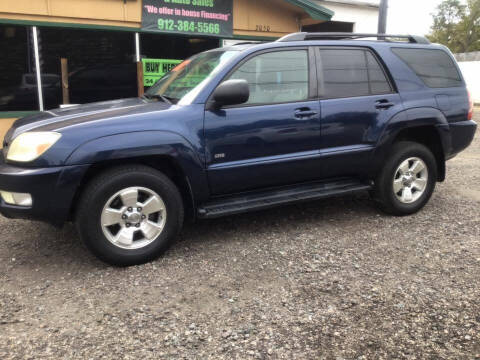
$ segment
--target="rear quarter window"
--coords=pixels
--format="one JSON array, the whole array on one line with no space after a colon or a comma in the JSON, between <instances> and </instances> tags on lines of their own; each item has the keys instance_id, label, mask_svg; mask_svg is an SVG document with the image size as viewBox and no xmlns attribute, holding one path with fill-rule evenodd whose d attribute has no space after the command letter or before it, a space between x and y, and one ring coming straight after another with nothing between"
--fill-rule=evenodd
<instances>
[{"instance_id":1,"label":"rear quarter window","mask_svg":"<svg viewBox=\"0 0 480 360\"><path fill-rule=\"evenodd\" d=\"M463 86L463 83L459 73L452 59L447 53L442 50L432 49L395 48L394 48L391 50L405 62L428 87L433 88L442 88Z\"/></svg>"}]
</instances>

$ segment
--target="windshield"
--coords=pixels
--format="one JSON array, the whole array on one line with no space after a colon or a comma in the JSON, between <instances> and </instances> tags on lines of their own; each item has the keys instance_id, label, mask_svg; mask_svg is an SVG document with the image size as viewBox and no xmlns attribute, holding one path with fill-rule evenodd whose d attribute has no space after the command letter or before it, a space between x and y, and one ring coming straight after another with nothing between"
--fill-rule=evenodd
<instances>
[{"instance_id":1,"label":"windshield","mask_svg":"<svg viewBox=\"0 0 480 360\"><path fill-rule=\"evenodd\" d=\"M174 103L178 103L182 99L186 97L192 98L192 96L197 94L203 86L221 67L224 63L234 55L238 53L237 51L210 51L201 53L186 60L174 68L155 83L145 94L148 97L163 97Z\"/></svg>"}]
</instances>

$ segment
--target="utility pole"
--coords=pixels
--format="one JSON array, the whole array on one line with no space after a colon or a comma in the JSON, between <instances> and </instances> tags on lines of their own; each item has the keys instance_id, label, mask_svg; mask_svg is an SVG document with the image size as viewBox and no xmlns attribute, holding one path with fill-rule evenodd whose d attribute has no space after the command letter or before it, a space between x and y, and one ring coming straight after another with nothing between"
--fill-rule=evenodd
<instances>
[{"instance_id":1,"label":"utility pole","mask_svg":"<svg viewBox=\"0 0 480 360\"><path fill-rule=\"evenodd\" d=\"M388 0L381 0L380 3L379 8L378 29L378 33L381 34L385 34L386 32L387 19L388 5Z\"/></svg>"}]
</instances>

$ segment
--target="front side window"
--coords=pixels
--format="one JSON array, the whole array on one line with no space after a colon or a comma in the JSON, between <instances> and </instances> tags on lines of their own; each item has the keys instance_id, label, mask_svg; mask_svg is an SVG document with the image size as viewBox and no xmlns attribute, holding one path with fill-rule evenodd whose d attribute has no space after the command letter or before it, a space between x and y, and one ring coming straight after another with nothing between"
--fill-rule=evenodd
<instances>
[{"instance_id":1,"label":"front side window","mask_svg":"<svg viewBox=\"0 0 480 360\"><path fill-rule=\"evenodd\" d=\"M248 60L237 69L228 79L243 79L248 82L250 90L250 96L247 105L293 102L307 100L309 96L308 92L309 86L308 77L308 54L306 50L296 50L292 51L282 51L270 52L258 55Z\"/></svg>"},{"instance_id":2,"label":"front side window","mask_svg":"<svg viewBox=\"0 0 480 360\"><path fill-rule=\"evenodd\" d=\"M379 94L383 94L391 92L391 87L382 69L375 58L369 51L361 49L320 49L320 55L319 66L321 70L319 77L319 86L320 96L326 98L338 98L364 96Z\"/></svg>"}]
</instances>

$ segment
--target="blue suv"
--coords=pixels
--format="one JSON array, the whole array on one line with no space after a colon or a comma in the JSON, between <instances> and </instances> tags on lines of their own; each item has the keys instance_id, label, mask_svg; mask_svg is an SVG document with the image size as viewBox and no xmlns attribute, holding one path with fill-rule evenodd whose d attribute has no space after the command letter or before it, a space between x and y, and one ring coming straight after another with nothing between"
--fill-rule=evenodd
<instances>
[{"instance_id":1,"label":"blue suv","mask_svg":"<svg viewBox=\"0 0 480 360\"><path fill-rule=\"evenodd\" d=\"M74 220L81 237L91 251L104 261L121 266L143 263L154 259L166 250L181 229L185 218L211 218L256 210L293 202L312 200L368 190L384 212L395 215L409 215L422 208L430 198L437 182L445 180L445 162L470 145L476 130L472 117L473 106L457 64L448 49L420 37L410 36L337 33L294 33L271 43L244 44L203 52L183 62L153 85L143 97L95 103L47 111L17 120L6 135L0 160L0 211L5 217L35 219L58 225Z\"/></svg>"}]
</instances>

